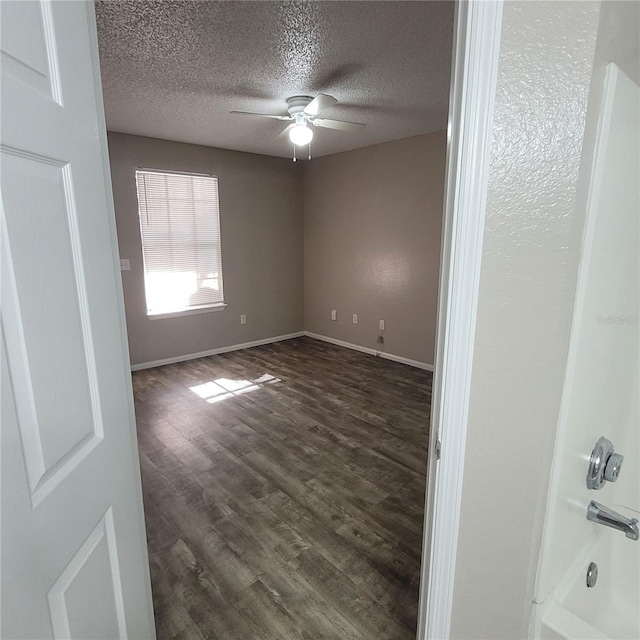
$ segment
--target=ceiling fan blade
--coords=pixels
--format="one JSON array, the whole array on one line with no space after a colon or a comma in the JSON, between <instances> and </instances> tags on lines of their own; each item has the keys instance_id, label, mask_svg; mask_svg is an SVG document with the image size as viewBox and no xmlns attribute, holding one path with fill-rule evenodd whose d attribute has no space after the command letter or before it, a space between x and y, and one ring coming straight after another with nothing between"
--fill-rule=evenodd
<instances>
[{"instance_id":1,"label":"ceiling fan blade","mask_svg":"<svg viewBox=\"0 0 640 640\"><path fill-rule=\"evenodd\" d=\"M292 123L287 126L276 138L276 140L280 140L285 138L288 137L289 132L295 125Z\"/></svg>"},{"instance_id":2,"label":"ceiling fan blade","mask_svg":"<svg viewBox=\"0 0 640 640\"><path fill-rule=\"evenodd\" d=\"M322 111L334 105L338 102L337 99L327 94L319 94L307 105L303 111L304 114L311 116L315 116Z\"/></svg>"},{"instance_id":3,"label":"ceiling fan blade","mask_svg":"<svg viewBox=\"0 0 640 640\"><path fill-rule=\"evenodd\" d=\"M315 126L327 128L344 131L355 131L367 125L359 123L352 122L318 118L309 121Z\"/></svg>"},{"instance_id":4,"label":"ceiling fan blade","mask_svg":"<svg viewBox=\"0 0 640 640\"><path fill-rule=\"evenodd\" d=\"M291 116L265 114L252 112L236 111L230 111L229 113L233 115L255 116L281 120L282 121L287 121L292 120Z\"/></svg>"}]
</instances>

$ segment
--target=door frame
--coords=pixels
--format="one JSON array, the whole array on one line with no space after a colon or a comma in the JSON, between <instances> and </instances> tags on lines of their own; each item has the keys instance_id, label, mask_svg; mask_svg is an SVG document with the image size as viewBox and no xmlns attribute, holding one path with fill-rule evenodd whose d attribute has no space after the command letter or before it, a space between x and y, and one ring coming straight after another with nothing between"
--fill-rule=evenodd
<instances>
[{"instance_id":1,"label":"door frame","mask_svg":"<svg viewBox=\"0 0 640 640\"><path fill-rule=\"evenodd\" d=\"M426 496L418 620L417 640L440 640L450 636L458 535L461 507L467 427L488 182L490 152L501 33L503 0L463 0L456 3L447 143L444 214L442 238L435 367L429 448L429 465Z\"/></svg>"},{"instance_id":2,"label":"door frame","mask_svg":"<svg viewBox=\"0 0 640 640\"><path fill-rule=\"evenodd\" d=\"M503 0L457 0L455 11L448 124L444 212L441 250L435 366L429 447L429 465L425 508L418 616L417 640L442 640L450 636L458 534L462 497L465 450L485 217L494 104L499 56ZM438 459L437 444L441 445Z\"/></svg>"}]
</instances>

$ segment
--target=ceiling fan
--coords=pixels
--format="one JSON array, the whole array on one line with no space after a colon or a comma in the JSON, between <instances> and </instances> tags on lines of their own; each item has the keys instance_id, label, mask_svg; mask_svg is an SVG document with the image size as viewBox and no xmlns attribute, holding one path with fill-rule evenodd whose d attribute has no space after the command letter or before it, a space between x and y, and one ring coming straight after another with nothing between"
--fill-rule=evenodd
<instances>
[{"instance_id":1,"label":"ceiling fan","mask_svg":"<svg viewBox=\"0 0 640 640\"><path fill-rule=\"evenodd\" d=\"M365 126L364 124L318 117L322 112L338 103L337 99L327 94L319 94L314 98L302 95L292 96L286 100L288 115L275 115L241 111L230 111L234 115L262 117L292 122L280 135L288 134L289 138L294 145L294 162L295 158L295 146L310 145L313 135L312 129L309 125L344 131L353 131Z\"/></svg>"}]
</instances>

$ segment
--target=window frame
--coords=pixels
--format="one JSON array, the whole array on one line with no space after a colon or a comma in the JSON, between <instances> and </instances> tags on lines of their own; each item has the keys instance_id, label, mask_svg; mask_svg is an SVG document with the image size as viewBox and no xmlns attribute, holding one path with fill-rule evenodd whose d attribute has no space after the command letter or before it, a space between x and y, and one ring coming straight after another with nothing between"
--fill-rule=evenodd
<instances>
[{"instance_id":1,"label":"window frame","mask_svg":"<svg viewBox=\"0 0 640 640\"><path fill-rule=\"evenodd\" d=\"M162 319L222 311L228 306L224 299L224 288L222 242L222 225L220 208L219 185L219 178L216 174L197 172L172 170L144 167L135 167L134 172L138 221L138 228L140 236L140 247L142 255L143 271L143 281L145 301L145 316L151 320ZM222 300L213 303L188 307L182 309L153 312L149 310L147 283L147 275L144 238L142 228L142 220L138 187L138 173L153 173L163 175L212 178L216 180L216 187L218 194L217 204L218 238L220 258L220 277Z\"/></svg>"}]
</instances>

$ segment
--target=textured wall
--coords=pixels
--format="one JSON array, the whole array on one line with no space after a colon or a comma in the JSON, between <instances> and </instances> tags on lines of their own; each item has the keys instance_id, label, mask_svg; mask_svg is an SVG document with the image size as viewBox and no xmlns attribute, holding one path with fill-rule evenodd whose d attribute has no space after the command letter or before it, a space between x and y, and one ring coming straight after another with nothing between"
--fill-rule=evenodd
<instances>
[{"instance_id":1,"label":"textured wall","mask_svg":"<svg viewBox=\"0 0 640 640\"><path fill-rule=\"evenodd\" d=\"M302 192L299 168L288 160L121 134L109 133L109 147L120 255L131 260L131 271L122 272L131 359L133 364L152 361L300 331L303 327L303 279ZM146 312L135 178L135 168L150 168L215 174L219 177L223 270L226 310L164 319L148 319ZM239 314L247 314L247 325L240 325Z\"/></svg>"},{"instance_id":2,"label":"textured wall","mask_svg":"<svg viewBox=\"0 0 640 640\"><path fill-rule=\"evenodd\" d=\"M433 363L443 201L446 142L446 132L438 132L312 160L304 170L305 328L309 331L370 348L377 348L379 319L385 320L383 351L427 363ZM330 321L330 309L338 310L338 321ZM358 314L358 324L351 323L353 313Z\"/></svg>"},{"instance_id":3,"label":"textured wall","mask_svg":"<svg viewBox=\"0 0 640 640\"><path fill-rule=\"evenodd\" d=\"M505 2L491 156L487 214L479 296L479 301L451 636L452 638L526 638L564 374L584 212L580 205L580 172L586 112L598 25L599 2Z\"/></svg>"}]
</instances>

